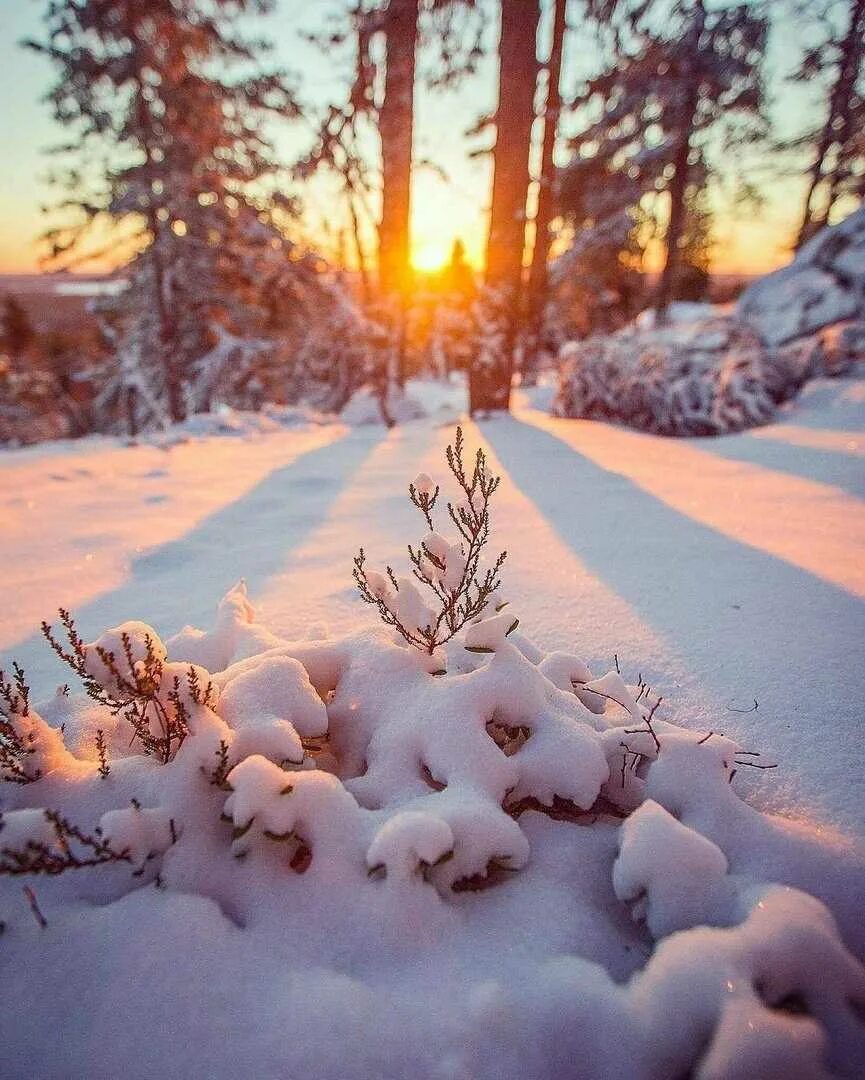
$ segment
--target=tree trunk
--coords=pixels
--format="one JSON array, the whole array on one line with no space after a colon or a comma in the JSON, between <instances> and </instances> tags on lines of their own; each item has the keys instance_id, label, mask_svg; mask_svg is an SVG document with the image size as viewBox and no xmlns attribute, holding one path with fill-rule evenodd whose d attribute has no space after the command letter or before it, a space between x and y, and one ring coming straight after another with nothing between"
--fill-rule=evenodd
<instances>
[{"instance_id":1,"label":"tree trunk","mask_svg":"<svg viewBox=\"0 0 865 1080\"><path fill-rule=\"evenodd\" d=\"M397 338L402 343L403 335L400 326L404 320L406 299L411 285L410 252L410 203L414 102L415 62L418 27L418 0L389 0L386 25L386 69L383 101L379 113L379 128L382 150L382 208L379 229L379 275L381 289L398 319ZM401 343L397 351L396 377L399 384L404 385L404 349Z\"/></svg>"},{"instance_id":2,"label":"tree trunk","mask_svg":"<svg viewBox=\"0 0 865 1080\"><path fill-rule=\"evenodd\" d=\"M528 286L526 310L526 351L530 354L524 364L524 374L532 373L538 364L536 354L539 347L542 320L548 285L548 261L551 242L550 225L553 217L555 172L554 151L561 106L560 82L566 18L567 0L555 0L553 36L547 68L548 82L544 118L544 127L537 209L535 217L535 234Z\"/></svg>"},{"instance_id":3,"label":"tree trunk","mask_svg":"<svg viewBox=\"0 0 865 1080\"><path fill-rule=\"evenodd\" d=\"M705 25L705 10L700 3L690 35L693 42L693 60L695 69L690 73L679 128L679 140L674 160L674 173L670 185L670 215L666 239L666 255L665 262L658 284L655 306L655 317L658 324L665 323L670 302L679 277L681 262L680 244L684 233L687 210L686 197L690 168L689 157L700 92L700 81L697 60L700 39Z\"/></svg>"},{"instance_id":4,"label":"tree trunk","mask_svg":"<svg viewBox=\"0 0 865 1080\"><path fill-rule=\"evenodd\" d=\"M174 321L165 296L165 274L159 242L162 229L152 198L149 198L146 214L151 240L150 249L154 275L154 304L159 324L160 363L164 374L171 421L179 422L185 419L185 409L182 386L174 353L176 335ZM140 132L139 136L149 163L152 159L149 142L152 123L147 108L143 84L139 79L136 83L136 111Z\"/></svg>"},{"instance_id":5,"label":"tree trunk","mask_svg":"<svg viewBox=\"0 0 865 1080\"><path fill-rule=\"evenodd\" d=\"M657 324L661 324L666 320L668 309L678 280L681 263L680 243L684 230L686 214L686 196L689 168L688 158L690 150L690 129L682 134L673 165L675 170L670 186L670 216L666 239L666 258L660 277L657 290L655 307Z\"/></svg>"},{"instance_id":6,"label":"tree trunk","mask_svg":"<svg viewBox=\"0 0 865 1080\"><path fill-rule=\"evenodd\" d=\"M536 39L540 8L536 0L501 0L501 33L499 49L499 91L493 166L492 198L486 260L486 280L491 316L496 326L495 343L479 350L470 370L470 411L509 409L514 347L521 290L522 264L525 242L526 202L530 179L529 164L537 76Z\"/></svg>"}]
</instances>

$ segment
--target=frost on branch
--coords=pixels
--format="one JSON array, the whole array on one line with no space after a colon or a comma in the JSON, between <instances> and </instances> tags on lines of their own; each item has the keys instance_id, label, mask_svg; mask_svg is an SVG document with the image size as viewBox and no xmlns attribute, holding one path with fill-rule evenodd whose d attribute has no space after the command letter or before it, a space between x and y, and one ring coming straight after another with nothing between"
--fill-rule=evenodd
<instances>
[{"instance_id":1,"label":"frost on branch","mask_svg":"<svg viewBox=\"0 0 865 1080\"><path fill-rule=\"evenodd\" d=\"M638 429L671 436L713 436L766 423L774 417L778 406L796 395L808 379L822 372L823 364L813 341L797 342L781 348L765 349L752 329L730 317L714 316L693 322L674 323L664 328L636 325L616 333L568 343L561 349L558 391L552 407L553 415L618 421Z\"/></svg>"},{"instance_id":2,"label":"frost on branch","mask_svg":"<svg viewBox=\"0 0 865 1080\"><path fill-rule=\"evenodd\" d=\"M459 503L447 503L448 514L460 537L452 543L435 530L433 514L441 490L425 474L420 474L409 488L410 501L421 513L429 531L417 547L407 546L414 579L425 589L424 594L409 577L397 578L389 565L384 574L366 569L366 558L362 547L354 562L354 578L364 601L376 607L384 623L392 627L407 643L433 656L438 648L454 638L467 623L481 615L500 584L499 574L507 553L502 551L485 571L480 568L481 558L490 535L489 501L499 485L500 477L490 476L483 450L477 449L473 470L468 474L463 459L463 432L458 426L454 442L446 451L447 464L462 494Z\"/></svg>"}]
</instances>

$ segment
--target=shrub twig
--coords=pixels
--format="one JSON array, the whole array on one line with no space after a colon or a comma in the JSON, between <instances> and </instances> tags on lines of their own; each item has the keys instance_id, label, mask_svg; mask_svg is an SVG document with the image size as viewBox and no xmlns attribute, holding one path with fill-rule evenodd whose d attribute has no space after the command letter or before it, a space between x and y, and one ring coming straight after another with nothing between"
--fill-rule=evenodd
<instances>
[{"instance_id":1,"label":"shrub twig","mask_svg":"<svg viewBox=\"0 0 865 1080\"><path fill-rule=\"evenodd\" d=\"M0 875L45 874L51 876L56 876L68 870L101 865L109 863L132 861L128 850L116 851L103 838L98 828L91 834L86 833L56 811L45 810L43 814L54 830L55 838L51 843L33 840L28 841L23 849L0 847ZM2 817L0 817L0 836L2 836Z\"/></svg>"},{"instance_id":2,"label":"shrub twig","mask_svg":"<svg viewBox=\"0 0 865 1080\"><path fill-rule=\"evenodd\" d=\"M148 634L144 637L145 654L143 659L135 660L132 639L126 631L121 634L122 664L115 653L99 645L92 647L111 679L101 682L87 667L88 649L77 631L72 615L61 607L59 614L67 639L67 648L55 636L51 625L43 620L42 633L58 657L74 671L81 681L88 696L115 714L121 713L133 729L132 742L138 739L144 751L164 763L169 762L188 734L188 710L184 701L179 676L175 675L167 693L162 686L164 661L157 655L153 638ZM196 704L210 706L213 696L212 683L202 688L196 668L190 664L186 676L189 695Z\"/></svg>"},{"instance_id":3,"label":"shrub twig","mask_svg":"<svg viewBox=\"0 0 865 1080\"><path fill-rule=\"evenodd\" d=\"M414 578L434 596L434 604L428 624L422 627L408 625L399 611L400 588L392 567L386 566L387 583L381 575L371 576L366 567L366 556L362 547L354 560L353 577L363 600L376 608L383 622L397 631L408 644L430 654L455 636L465 625L483 612L491 596L501 585L499 574L508 554L502 551L485 571L480 568L481 558L490 536L489 502L500 484L500 477L490 475L483 450L477 449L473 468L469 474L463 459L464 439L462 429L458 426L454 442L446 448L447 464L465 498L457 505L447 503L448 515L460 535L459 552L461 571L457 580L446 582L447 560L431 548L428 538L415 547L408 545L408 553ZM422 487L409 485L409 499L421 513L430 533L434 534L433 512L440 492L438 484L433 491L431 483Z\"/></svg>"}]
</instances>

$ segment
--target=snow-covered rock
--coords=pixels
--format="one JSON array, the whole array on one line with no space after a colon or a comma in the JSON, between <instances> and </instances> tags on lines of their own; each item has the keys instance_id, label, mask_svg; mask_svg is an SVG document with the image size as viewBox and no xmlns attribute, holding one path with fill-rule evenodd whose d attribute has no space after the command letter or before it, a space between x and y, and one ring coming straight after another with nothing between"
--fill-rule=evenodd
<instances>
[{"instance_id":1,"label":"snow-covered rock","mask_svg":"<svg viewBox=\"0 0 865 1080\"><path fill-rule=\"evenodd\" d=\"M737 306L737 316L756 330L767 346L774 347L814 333L825 327L847 320L865 320L865 205L836 225L823 229L801 248L791 264L753 283L740 297Z\"/></svg>"}]
</instances>

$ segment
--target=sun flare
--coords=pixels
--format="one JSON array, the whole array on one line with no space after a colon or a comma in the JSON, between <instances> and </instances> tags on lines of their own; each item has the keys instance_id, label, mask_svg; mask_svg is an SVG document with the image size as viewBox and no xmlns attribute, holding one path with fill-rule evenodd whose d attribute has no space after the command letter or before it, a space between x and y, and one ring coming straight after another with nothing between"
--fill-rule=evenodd
<instances>
[{"instance_id":1,"label":"sun flare","mask_svg":"<svg viewBox=\"0 0 865 1080\"><path fill-rule=\"evenodd\" d=\"M435 273L443 269L447 263L450 251L449 246L435 243L424 243L414 249L411 254L411 265L414 270L423 273Z\"/></svg>"}]
</instances>

